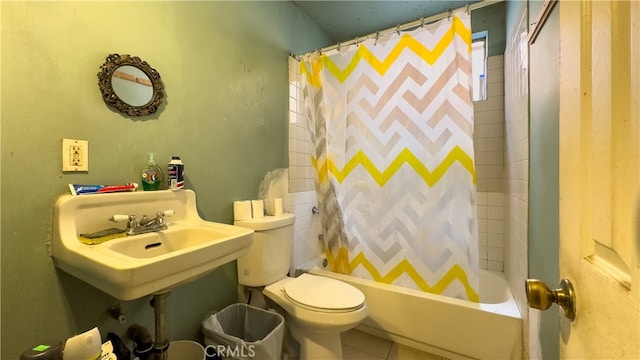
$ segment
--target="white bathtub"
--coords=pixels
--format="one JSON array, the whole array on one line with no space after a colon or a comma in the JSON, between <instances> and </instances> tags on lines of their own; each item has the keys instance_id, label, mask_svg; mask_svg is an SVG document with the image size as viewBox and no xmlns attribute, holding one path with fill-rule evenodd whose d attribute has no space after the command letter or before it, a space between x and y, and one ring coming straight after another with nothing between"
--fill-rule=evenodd
<instances>
[{"instance_id":1,"label":"white bathtub","mask_svg":"<svg viewBox=\"0 0 640 360\"><path fill-rule=\"evenodd\" d=\"M503 273L480 270L480 303L476 303L375 282L332 272L316 267L305 270L315 274L330 277L346 282L358 288L365 294L369 315L356 329L434 354L453 359L520 359L522 333L521 316Z\"/></svg>"}]
</instances>

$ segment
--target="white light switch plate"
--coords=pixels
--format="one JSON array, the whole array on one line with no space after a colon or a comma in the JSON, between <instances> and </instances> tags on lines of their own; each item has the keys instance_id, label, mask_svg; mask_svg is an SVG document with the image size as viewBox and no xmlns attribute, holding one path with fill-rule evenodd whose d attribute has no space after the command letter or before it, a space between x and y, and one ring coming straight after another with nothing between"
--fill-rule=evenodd
<instances>
[{"instance_id":1,"label":"white light switch plate","mask_svg":"<svg viewBox=\"0 0 640 360\"><path fill-rule=\"evenodd\" d=\"M66 139L62 139L62 171L69 172L88 172L88 140Z\"/></svg>"}]
</instances>

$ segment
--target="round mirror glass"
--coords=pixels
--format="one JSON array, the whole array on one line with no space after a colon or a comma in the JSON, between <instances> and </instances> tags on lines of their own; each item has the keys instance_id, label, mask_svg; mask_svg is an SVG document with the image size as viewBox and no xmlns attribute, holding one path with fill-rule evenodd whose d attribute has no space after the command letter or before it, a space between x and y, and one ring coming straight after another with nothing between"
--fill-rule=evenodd
<instances>
[{"instance_id":1,"label":"round mirror glass","mask_svg":"<svg viewBox=\"0 0 640 360\"><path fill-rule=\"evenodd\" d=\"M159 73L146 62L137 57L128 55L110 54L98 72L99 86L105 103L123 113L132 116L147 116L156 112L164 99L164 87Z\"/></svg>"},{"instance_id":2,"label":"round mirror glass","mask_svg":"<svg viewBox=\"0 0 640 360\"><path fill-rule=\"evenodd\" d=\"M153 85L147 75L141 70L133 66L126 65L116 68L112 77L112 87L115 94L124 102L132 106L142 106L147 104L153 97Z\"/></svg>"}]
</instances>

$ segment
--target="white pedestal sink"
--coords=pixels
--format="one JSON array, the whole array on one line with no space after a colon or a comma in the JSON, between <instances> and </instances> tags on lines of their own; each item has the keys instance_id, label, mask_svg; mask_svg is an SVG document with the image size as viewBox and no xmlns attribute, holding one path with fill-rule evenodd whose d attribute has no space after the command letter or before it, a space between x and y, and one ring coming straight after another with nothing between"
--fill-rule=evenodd
<instances>
[{"instance_id":1,"label":"white pedestal sink","mask_svg":"<svg viewBox=\"0 0 640 360\"><path fill-rule=\"evenodd\" d=\"M252 241L252 230L227 224L205 221L197 214L195 193L191 190L167 191L130 192L73 196L63 195L57 199L53 212L52 253L55 266L121 300L133 300L148 295L166 293L176 286L195 279L226 263L230 262L247 253ZM123 237L95 245L85 245L77 239L80 233L91 233L110 228L117 227L124 229L126 223L114 224L107 219L117 214L154 217L158 211L173 210L176 214L166 219L169 229L161 231Z\"/></svg>"}]
</instances>

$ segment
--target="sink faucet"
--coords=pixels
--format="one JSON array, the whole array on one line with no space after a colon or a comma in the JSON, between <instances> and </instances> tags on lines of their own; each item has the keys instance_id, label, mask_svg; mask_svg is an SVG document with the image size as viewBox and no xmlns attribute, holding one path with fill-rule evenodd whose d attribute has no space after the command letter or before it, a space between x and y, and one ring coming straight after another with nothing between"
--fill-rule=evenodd
<instances>
[{"instance_id":1,"label":"sink faucet","mask_svg":"<svg viewBox=\"0 0 640 360\"><path fill-rule=\"evenodd\" d=\"M155 218L150 218L145 215L138 222L135 215L115 215L109 218L110 221L117 222L127 221L127 226L125 230L126 236L135 235L164 230L168 228L165 217L171 217L174 213L173 209L164 211L157 212Z\"/></svg>"}]
</instances>

